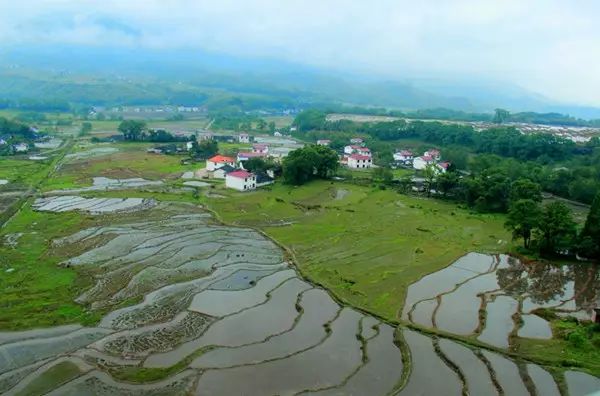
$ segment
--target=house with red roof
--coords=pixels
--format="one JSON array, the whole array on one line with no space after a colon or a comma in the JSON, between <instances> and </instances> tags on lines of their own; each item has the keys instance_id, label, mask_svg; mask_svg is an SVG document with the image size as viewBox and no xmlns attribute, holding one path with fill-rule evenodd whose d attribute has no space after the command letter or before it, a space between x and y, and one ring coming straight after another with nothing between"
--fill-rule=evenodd
<instances>
[{"instance_id":1,"label":"house with red roof","mask_svg":"<svg viewBox=\"0 0 600 396\"><path fill-rule=\"evenodd\" d=\"M207 171L213 171L220 168L221 167L226 165L235 166L235 159L233 158L221 155L217 155L208 159L206 162L206 167Z\"/></svg>"},{"instance_id":2,"label":"house with red roof","mask_svg":"<svg viewBox=\"0 0 600 396\"><path fill-rule=\"evenodd\" d=\"M424 170L428 165L432 165L435 164L435 160L432 156L426 155L425 155L418 157L414 158L413 163L413 168L417 170Z\"/></svg>"},{"instance_id":3,"label":"house with red roof","mask_svg":"<svg viewBox=\"0 0 600 396\"><path fill-rule=\"evenodd\" d=\"M344 154L350 155L356 153L358 153L358 150L363 149L363 147L359 145L348 145L344 147Z\"/></svg>"},{"instance_id":4,"label":"house with red roof","mask_svg":"<svg viewBox=\"0 0 600 396\"><path fill-rule=\"evenodd\" d=\"M372 160L371 156L364 155L358 154L353 154L348 157L347 163L347 167L356 169L369 168L372 166Z\"/></svg>"},{"instance_id":5,"label":"house with red roof","mask_svg":"<svg viewBox=\"0 0 600 396\"><path fill-rule=\"evenodd\" d=\"M366 147L361 147L356 150L356 152L357 154L365 156L372 157L372 155L370 149Z\"/></svg>"},{"instance_id":6,"label":"house with red roof","mask_svg":"<svg viewBox=\"0 0 600 396\"><path fill-rule=\"evenodd\" d=\"M269 150L269 147L265 144L253 144L252 151L254 153L268 154Z\"/></svg>"},{"instance_id":7,"label":"house with red roof","mask_svg":"<svg viewBox=\"0 0 600 396\"><path fill-rule=\"evenodd\" d=\"M413 153L411 151L407 150L401 150L393 154L393 157L395 161L401 162L412 161L414 157Z\"/></svg>"},{"instance_id":8,"label":"house with red roof","mask_svg":"<svg viewBox=\"0 0 600 396\"><path fill-rule=\"evenodd\" d=\"M236 170L226 174L225 179L225 183L226 187L238 190L239 191L247 191L256 189L257 182L255 174L244 170Z\"/></svg>"},{"instance_id":9,"label":"house with red roof","mask_svg":"<svg viewBox=\"0 0 600 396\"><path fill-rule=\"evenodd\" d=\"M435 171L438 173L446 173L448 170L451 164L450 162L446 161L445 162L441 162L436 165L437 170Z\"/></svg>"},{"instance_id":10,"label":"house with red roof","mask_svg":"<svg viewBox=\"0 0 600 396\"><path fill-rule=\"evenodd\" d=\"M439 150L435 149L430 149L424 153L425 156L429 156L433 158L434 160L438 161L441 159L441 155Z\"/></svg>"}]
</instances>

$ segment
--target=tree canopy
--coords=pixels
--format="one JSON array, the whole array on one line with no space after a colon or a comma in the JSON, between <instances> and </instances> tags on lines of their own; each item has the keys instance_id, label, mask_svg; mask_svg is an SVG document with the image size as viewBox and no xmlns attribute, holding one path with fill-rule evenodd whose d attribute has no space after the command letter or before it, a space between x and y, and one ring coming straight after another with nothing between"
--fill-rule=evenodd
<instances>
[{"instance_id":1,"label":"tree canopy","mask_svg":"<svg viewBox=\"0 0 600 396\"><path fill-rule=\"evenodd\" d=\"M338 156L334 151L324 146L311 145L290 152L283 162L283 177L285 182L289 184L299 185L316 178L326 178L334 174L338 167Z\"/></svg>"}]
</instances>

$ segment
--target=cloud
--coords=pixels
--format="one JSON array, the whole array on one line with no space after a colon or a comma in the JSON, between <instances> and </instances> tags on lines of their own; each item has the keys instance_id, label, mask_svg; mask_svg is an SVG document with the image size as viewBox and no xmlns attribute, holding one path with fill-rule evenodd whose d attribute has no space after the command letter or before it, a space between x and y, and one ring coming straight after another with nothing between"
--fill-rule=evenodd
<instances>
[{"instance_id":1,"label":"cloud","mask_svg":"<svg viewBox=\"0 0 600 396\"><path fill-rule=\"evenodd\" d=\"M326 68L364 72L400 79L419 77L477 77L511 82L561 101L600 105L600 50L600 30L595 26L600 16L600 2L583 0L572 2L556 0L441 0L435 1L381 0L369 2L361 0L258 0L252 1L142 0L21 0L0 5L0 42L9 44L28 43L67 43L158 48L182 47L207 49L244 56L277 58Z\"/></svg>"}]
</instances>

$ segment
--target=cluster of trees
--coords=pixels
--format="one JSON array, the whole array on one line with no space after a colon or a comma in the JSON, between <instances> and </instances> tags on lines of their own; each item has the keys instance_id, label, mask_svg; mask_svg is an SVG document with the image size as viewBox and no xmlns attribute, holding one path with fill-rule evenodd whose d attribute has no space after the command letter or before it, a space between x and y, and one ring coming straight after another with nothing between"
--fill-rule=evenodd
<instances>
[{"instance_id":1,"label":"cluster of trees","mask_svg":"<svg viewBox=\"0 0 600 396\"><path fill-rule=\"evenodd\" d=\"M31 140L36 137L36 133L26 124L16 121L8 119L4 117L0 117L0 135L4 137Z\"/></svg>"},{"instance_id":2,"label":"cluster of trees","mask_svg":"<svg viewBox=\"0 0 600 396\"><path fill-rule=\"evenodd\" d=\"M515 122L532 123L546 125L559 125L593 127L600 127L600 119L590 120L585 120L572 117L568 115L552 112L548 113L526 112L511 113L503 109L498 109L493 113L475 113L467 112L445 108L437 108L423 109L406 112L395 110L390 110L383 108L368 108L357 106L327 106L322 113L336 113L387 116L398 117L409 119L442 120L454 121L489 122L501 123L506 122Z\"/></svg>"},{"instance_id":3,"label":"cluster of trees","mask_svg":"<svg viewBox=\"0 0 600 396\"><path fill-rule=\"evenodd\" d=\"M190 156L195 159L200 160L205 160L215 155L219 152L218 141L211 139L204 139L199 142L198 143L195 139L192 143L192 148L190 151Z\"/></svg>"},{"instance_id":4,"label":"cluster of trees","mask_svg":"<svg viewBox=\"0 0 600 396\"><path fill-rule=\"evenodd\" d=\"M193 136L186 137L184 136L176 136L164 130L160 129L159 130L147 129L146 123L144 121L136 120L123 120L118 127L118 131L123 134L124 140L129 141L142 141L162 143L175 142L186 142L196 140Z\"/></svg>"},{"instance_id":5,"label":"cluster of trees","mask_svg":"<svg viewBox=\"0 0 600 396\"><path fill-rule=\"evenodd\" d=\"M310 145L293 151L283 160L282 170L284 182L289 184L300 185L317 178L326 178L332 176L338 170L338 157L336 152L325 146Z\"/></svg>"},{"instance_id":6,"label":"cluster of trees","mask_svg":"<svg viewBox=\"0 0 600 396\"><path fill-rule=\"evenodd\" d=\"M541 195L538 185L523 179L513 184L511 191L511 201L505 226L512 231L514 238L523 238L524 248L529 249L536 248L542 254L548 255L563 254L567 253L572 254L577 253L581 256L592 259L600 259L600 193L595 199L583 229L579 234L571 210L564 203L557 201L541 206Z\"/></svg>"}]
</instances>

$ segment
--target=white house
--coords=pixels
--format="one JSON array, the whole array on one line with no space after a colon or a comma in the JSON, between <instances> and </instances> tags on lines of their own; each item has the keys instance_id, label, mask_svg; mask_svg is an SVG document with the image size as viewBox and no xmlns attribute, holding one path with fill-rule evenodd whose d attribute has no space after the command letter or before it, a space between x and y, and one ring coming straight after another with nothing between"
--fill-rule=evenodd
<instances>
[{"instance_id":1,"label":"white house","mask_svg":"<svg viewBox=\"0 0 600 396\"><path fill-rule=\"evenodd\" d=\"M324 146L329 146L331 142L330 140L324 139L321 139L317 140L317 145Z\"/></svg>"},{"instance_id":2,"label":"white house","mask_svg":"<svg viewBox=\"0 0 600 396\"><path fill-rule=\"evenodd\" d=\"M192 141L188 141L187 143L186 141L186 150L189 151L193 148L193 143Z\"/></svg>"},{"instance_id":3,"label":"white house","mask_svg":"<svg viewBox=\"0 0 600 396\"><path fill-rule=\"evenodd\" d=\"M206 169L209 171L213 171L223 166L227 165L231 166L235 166L235 161L233 158L220 155L216 155L206 161Z\"/></svg>"},{"instance_id":4,"label":"white house","mask_svg":"<svg viewBox=\"0 0 600 396\"><path fill-rule=\"evenodd\" d=\"M281 137L283 136L279 131L275 131L273 135L273 136L277 137Z\"/></svg>"},{"instance_id":5,"label":"white house","mask_svg":"<svg viewBox=\"0 0 600 396\"><path fill-rule=\"evenodd\" d=\"M227 164L227 165L222 166L212 172L212 177L216 179L225 179L227 174L236 170L233 166Z\"/></svg>"},{"instance_id":6,"label":"white house","mask_svg":"<svg viewBox=\"0 0 600 396\"><path fill-rule=\"evenodd\" d=\"M255 153L268 154L269 150L269 147L265 144L254 144L252 148L252 152Z\"/></svg>"},{"instance_id":7,"label":"white house","mask_svg":"<svg viewBox=\"0 0 600 396\"><path fill-rule=\"evenodd\" d=\"M13 150L14 148L15 152L27 152L29 149L28 145L24 143L19 143L14 145L13 146Z\"/></svg>"},{"instance_id":8,"label":"white house","mask_svg":"<svg viewBox=\"0 0 600 396\"><path fill-rule=\"evenodd\" d=\"M242 133L238 135L238 139L239 143L250 143L250 136L246 133Z\"/></svg>"},{"instance_id":9,"label":"white house","mask_svg":"<svg viewBox=\"0 0 600 396\"><path fill-rule=\"evenodd\" d=\"M446 162L448 161L444 162L441 162L437 164L436 165L436 172L439 173L446 173L448 170L450 166L450 162Z\"/></svg>"},{"instance_id":10,"label":"white house","mask_svg":"<svg viewBox=\"0 0 600 396\"><path fill-rule=\"evenodd\" d=\"M433 158L434 160L439 161L441 158L440 151L436 149L430 149L424 153L424 156L429 156Z\"/></svg>"},{"instance_id":11,"label":"white house","mask_svg":"<svg viewBox=\"0 0 600 396\"><path fill-rule=\"evenodd\" d=\"M237 170L227 174L225 177L225 183L226 187L234 189L241 191L245 191L252 190L256 189L256 175L250 172L243 170Z\"/></svg>"},{"instance_id":12,"label":"white house","mask_svg":"<svg viewBox=\"0 0 600 396\"><path fill-rule=\"evenodd\" d=\"M360 147L356 150L357 154L365 156L372 157L372 155L370 149L365 147Z\"/></svg>"},{"instance_id":13,"label":"white house","mask_svg":"<svg viewBox=\"0 0 600 396\"><path fill-rule=\"evenodd\" d=\"M344 147L344 154L348 154L349 155L359 151L358 150L362 148L362 146L356 145L348 145Z\"/></svg>"},{"instance_id":14,"label":"white house","mask_svg":"<svg viewBox=\"0 0 600 396\"><path fill-rule=\"evenodd\" d=\"M350 139L351 144L362 144L364 142L362 138L355 137L355 138Z\"/></svg>"},{"instance_id":15,"label":"white house","mask_svg":"<svg viewBox=\"0 0 600 396\"><path fill-rule=\"evenodd\" d=\"M395 161L402 161L400 162L412 161L414 157L412 152L407 150L402 150L393 154L393 157Z\"/></svg>"},{"instance_id":16,"label":"white house","mask_svg":"<svg viewBox=\"0 0 600 396\"><path fill-rule=\"evenodd\" d=\"M370 168L372 165L372 158L369 156L362 155L358 154L353 154L348 157L347 164L349 168Z\"/></svg>"},{"instance_id":17,"label":"white house","mask_svg":"<svg viewBox=\"0 0 600 396\"><path fill-rule=\"evenodd\" d=\"M421 170L425 169L428 165L431 165L435 163L435 161L433 157L426 155L425 155L418 157L414 158L413 163L413 168L417 170Z\"/></svg>"}]
</instances>

